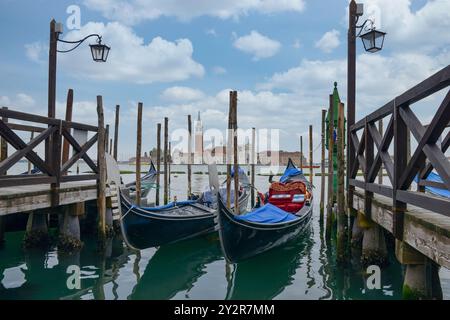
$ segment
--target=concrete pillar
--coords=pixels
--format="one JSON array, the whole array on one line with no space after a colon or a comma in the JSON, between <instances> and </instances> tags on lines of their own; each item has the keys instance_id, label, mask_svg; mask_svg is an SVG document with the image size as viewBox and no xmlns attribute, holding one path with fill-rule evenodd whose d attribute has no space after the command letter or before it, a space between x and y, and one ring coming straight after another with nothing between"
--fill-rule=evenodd
<instances>
[{"instance_id":1,"label":"concrete pillar","mask_svg":"<svg viewBox=\"0 0 450 320\"><path fill-rule=\"evenodd\" d=\"M386 244L383 231L381 227L373 223L373 225L369 227L364 229L363 239L362 244L362 248L361 263L365 266L373 265L382 266L386 265L388 263L387 256L387 251Z\"/></svg>"},{"instance_id":2,"label":"concrete pillar","mask_svg":"<svg viewBox=\"0 0 450 320\"><path fill-rule=\"evenodd\" d=\"M42 210L37 210L29 214L26 228L26 232L24 237L23 244L25 248L42 247L47 246L50 242L50 238L48 233L47 218L47 214L49 213Z\"/></svg>"},{"instance_id":3,"label":"concrete pillar","mask_svg":"<svg viewBox=\"0 0 450 320\"><path fill-rule=\"evenodd\" d=\"M406 265L405 275L402 290L403 298L408 299L437 299L441 300L443 298L439 275L439 266L431 260L404 242L397 240L396 243L396 255L399 262Z\"/></svg>"},{"instance_id":4,"label":"concrete pillar","mask_svg":"<svg viewBox=\"0 0 450 320\"><path fill-rule=\"evenodd\" d=\"M84 203L76 203L74 204L66 205L62 210L59 221L59 230L58 249L64 251L71 251L78 250L82 248L83 244L80 239L80 229L79 216L84 214L85 210Z\"/></svg>"}]
</instances>

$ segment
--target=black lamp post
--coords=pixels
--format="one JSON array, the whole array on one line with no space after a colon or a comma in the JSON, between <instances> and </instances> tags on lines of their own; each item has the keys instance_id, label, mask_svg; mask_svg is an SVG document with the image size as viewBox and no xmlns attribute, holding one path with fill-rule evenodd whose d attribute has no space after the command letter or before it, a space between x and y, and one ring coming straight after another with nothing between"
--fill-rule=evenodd
<instances>
[{"instance_id":1,"label":"black lamp post","mask_svg":"<svg viewBox=\"0 0 450 320\"><path fill-rule=\"evenodd\" d=\"M76 49L87 39L93 37L97 37L97 44L91 44L90 46L93 60L97 62L106 62L109 53L110 47L107 46L101 43L101 36L97 34L91 34L80 40L76 41L68 41L59 39L59 35L64 31L61 23L57 23L54 19L50 23L50 34L49 57L48 98L48 118L55 118L56 110L56 80L57 58L57 53L65 53L70 52ZM67 50L57 50L57 42L61 42L69 44L74 44L75 46ZM45 152L47 161L49 161L49 151L51 143L51 139L46 139Z\"/></svg>"},{"instance_id":2,"label":"black lamp post","mask_svg":"<svg viewBox=\"0 0 450 320\"><path fill-rule=\"evenodd\" d=\"M350 186L348 181L351 167L355 160L355 151L350 134L350 129L355 122L355 106L356 84L356 38L361 36L365 51L373 53L381 50L383 46L386 33L376 30L372 20L368 19L361 25L358 25L358 20L363 14L363 4L357 4L355 0L351 0L349 7L349 23L348 36L347 79L347 118L348 124L347 137L347 141L349 141L347 151L347 179L346 183L348 194L348 208L352 208L354 187ZM370 27L365 26L370 22ZM357 34L357 29L359 29L359 33ZM365 33L361 34L364 30Z\"/></svg>"}]
</instances>

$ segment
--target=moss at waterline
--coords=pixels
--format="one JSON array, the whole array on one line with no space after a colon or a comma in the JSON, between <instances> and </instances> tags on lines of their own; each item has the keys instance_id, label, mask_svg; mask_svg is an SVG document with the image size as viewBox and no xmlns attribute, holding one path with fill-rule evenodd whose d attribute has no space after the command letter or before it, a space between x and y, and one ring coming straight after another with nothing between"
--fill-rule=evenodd
<instances>
[{"instance_id":1,"label":"moss at waterline","mask_svg":"<svg viewBox=\"0 0 450 320\"><path fill-rule=\"evenodd\" d=\"M364 249L361 258L361 263L363 267L367 267L371 265L376 265L380 267L383 267L388 265L388 261L387 257L383 253L378 250L366 249L365 251Z\"/></svg>"},{"instance_id":2,"label":"moss at waterline","mask_svg":"<svg viewBox=\"0 0 450 320\"><path fill-rule=\"evenodd\" d=\"M30 231L25 233L23 240L23 246L25 249L36 248L45 248L49 246L51 244L52 240L50 236L47 231L37 230L33 231Z\"/></svg>"},{"instance_id":3,"label":"moss at waterline","mask_svg":"<svg viewBox=\"0 0 450 320\"><path fill-rule=\"evenodd\" d=\"M81 250L84 244L82 241L74 237L67 235L60 235L58 238L58 244L57 242L58 249L64 252L71 252Z\"/></svg>"},{"instance_id":4,"label":"moss at waterline","mask_svg":"<svg viewBox=\"0 0 450 320\"><path fill-rule=\"evenodd\" d=\"M402 290L402 295L404 299L409 300L418 300L427 299L427 297L425 293L420 290L412 288L406 284L404 284Z\"/></svg>"}]
</instances>

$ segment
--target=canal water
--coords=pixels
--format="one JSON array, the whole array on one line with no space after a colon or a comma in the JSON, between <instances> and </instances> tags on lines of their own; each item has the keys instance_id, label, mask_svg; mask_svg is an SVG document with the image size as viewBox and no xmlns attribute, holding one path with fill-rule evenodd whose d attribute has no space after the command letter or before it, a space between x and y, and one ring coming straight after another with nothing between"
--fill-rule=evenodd
<instances>
[{"instance_id":1,"label":"canal water","mask_svg":"<svg viewBox=\"0 0 450 320\"><path fill-rule=\"evenodd\" d=\"M381 289L367 289L365 270L358 264L359 258L355 252L350 266L337 266L333 242L327 245L323 240L324 231L319 222L319 211L320 177L314 177L315 191L313 220L309 228L296 242L237 264L227 264L222 255L217 233L207 236L137 252L127 248L120 237L110 240L105 251L99 251L95 237L83 235L84 247L80 252L72 254L59 253L55 245L46 249L24 250L21 246L23 232L7 232L5 245L0 249L0 299L106 299L110 300L121 299L311 299L400 299L404 271L390 250L389 265L381 270ZM172 166L171 197L177 196L178 200L185 198L187 179L184 166ZM193 191L202 191L208 184L207 166L196 166L193 170ZM440 275L445 300L450 298L450 271L441 268ZM268 185L268 177L259 175L255 178L257 189L264 191ZM80 271L81 277L79 288L70 276ZM133 180L133 174L123 175L125 182ZM134 170L134 167L122 166L122 170ZM155 193L150 193L149 198L153 199Z\"/></svg>"}]
</instances>

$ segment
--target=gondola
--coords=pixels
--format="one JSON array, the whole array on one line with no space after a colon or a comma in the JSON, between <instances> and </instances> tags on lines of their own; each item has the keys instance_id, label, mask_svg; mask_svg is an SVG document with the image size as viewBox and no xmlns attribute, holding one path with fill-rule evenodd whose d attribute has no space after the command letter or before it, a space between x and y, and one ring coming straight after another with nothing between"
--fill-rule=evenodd
<instances>
[{"instance_id":1,"label":"gondola","mask_svg":"<svg viewBox=\"0 0 450 320\"><path fill-rule=\"evenodd\" d=\"M217 208L217 200L212 197L210 191L203 193L198 199L181 201L175 201L163 206L151 207L141 207L134 205L127 193L128 189L122 189L120 195L122 210L121 223L122 233L125 241L128 246L135 249L142 249L159 246L164 244L171 243L209 233L214 231L216 226L214 219ZM248 204L249 192L249 185L243 183L239 196L239 205L241 212L245 212ZM223 187L219 192L224 198L225 194ZM243 176L241 181L246 181Z\"/></svg>"},{"instance_id":2,"label":"gondola","mask_svg":"<svg viewBox=\"0 0 450 320\"><path fill-rule=\"evenodd\" d=\"M149 170L141 179L141 196L142 198L146 198L152 187L153 186L155 186L156 176L157 178L157 171L152 161L151 161ZM136 181L131 182L125 185L125 186L129 191L129 197L134 198L136 190Z\"/></svg>"},{"instance_id":3,"label":"gondola","mask_svg":"<svg viewBox=\"0 0 450 320\"><path fill-rule=\"evenodd\" d=\"M233 263L241 261L280 246L294 239L306 229L310 222L313 208L312 203L312 186L306 179L301 170L297 169L290 158L284 173L279 182L272 183L269 192L269 197L265 201L264 205L248 213L241 215L236 215L225 206L223 199L219 193L218 200L219 208L217 212L218 218L219 233L222 250L226 259Z\"/></svg>"}]
</instances>

